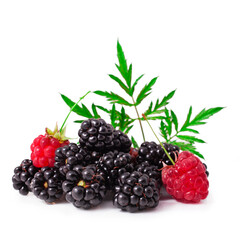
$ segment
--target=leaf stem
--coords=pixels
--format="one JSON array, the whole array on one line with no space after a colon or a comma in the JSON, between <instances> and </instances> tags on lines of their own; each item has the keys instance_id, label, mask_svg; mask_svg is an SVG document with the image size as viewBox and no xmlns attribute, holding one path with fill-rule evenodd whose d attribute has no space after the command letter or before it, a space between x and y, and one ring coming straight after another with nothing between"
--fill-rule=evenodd
<instances>
[{"instance_id":1,"label":"leaf stem","mask_svg":"<svg viewBox=\"0 0 240 240\"><path fill-rule=\"evenodd\" d=\"M79 98L78 102L75 103L71 108L69 112L62 125L60 129L60 133L61 133L68 118L75 107L77 105L78 105L79 102L87 95L92 91L88 91L84 96L80 97L80 100Z\"/></svg>"},{"instance_id":2,"label":"leaf stem","mask_svg":"<svg viewBox=\"0 0 240 240\"><path fill-rule=\"evenodd\" d=\"M144 143L145 141L145 137L142 125L140 118L139 112L138 112L135 101L132 95L132 98L135 110L137 114L138 118L137 118L139 121L140 126L143 138Z\"/></svg>"},{"instance_id":3,"label":"leaf stem","mask_svg":"<svg viewBox=\"0 0 240 240\"><path fill-rule=\"evenodd\" d=\"M149 122L144 114L142 114L143 117L147 122L152 131L159 142L164 151L173 165L175 165L175 163L165 148L155 132Z\"/></svg>"}]
</instances>

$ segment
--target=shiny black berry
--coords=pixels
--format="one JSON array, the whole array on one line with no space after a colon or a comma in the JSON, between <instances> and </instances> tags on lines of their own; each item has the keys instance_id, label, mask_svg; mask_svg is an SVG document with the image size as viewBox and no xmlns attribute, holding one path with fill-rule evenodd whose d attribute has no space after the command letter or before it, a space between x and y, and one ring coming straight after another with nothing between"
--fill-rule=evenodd
<instances>
[{"instance_id":1,"label":"shiny black berry","mask_svg":"<svg viewBox=\"0 0 240 240\"><path fill-rule=\"evenodd\" d=\"M27 195L31 190L30 186L31 180L32 180L34 175L40 169L33 166L32 160L26 159L22 161L20 166L19 166L14 169L14 174L12 178L13 185L14 189L19 190L19 193L23 195Z\"/></svg>"},{"instance_id":2,"label":"shiny black berry","mask_svg":"<svg viewBox=\"0 0 240 240\"><path fill-rule=\"evenodd\" d=\"M59 169L60 173L65 176L68 171L74 169L72 168L76 165L88 166L86 165L92 164L99 159L101 155L100 153L95 151L91 151L85 148L80 146L79 144L71 143L70 144L59 148L55 151L55 162L54 166Z\"/></svg>"},{"instance_id":3,"label":"shiny black berry","mask_svg":"<svg viewBox=\"0 0 240 240\"><path fill-rule=\"evenodd\" d=\"M86 120L82 123L78 133L79 137L79 142L82 147L86 147L87 149L101 152L105 152L112 149L114 145L113 142L113 137L114 139L113 133L114 129L112 125L105 122L105 120L101 119L90 119Z\"/></svg>"},{"instance_id":4,"label":"shiny black berry","mask_svg":"<svg viewBox=\"0 0 240 240\"><path fill-rule=\"evenodd\" d=\"M39 172L35 173L34 177L31 182L31 188L34 195L43 200L49 203L55 202L56 201L61 198L62 194L63 196L62 185L63 180L62 176L56 168L52 167L43 167Z\"/></svg>"},{"instance_id":5,"label":"shiny black berry","mask_svg":"<svg viewBox=\"0 0 240 240\"><path fill-rule=\"evenodd\" d=\"M116 150L127 153L129 153L131 148L132 143L128 136L121 131L119 130L114 130L113 133L113 149Z\"/></svg>"},{"instance_id":6,"label":"shiny black berry","mask_svg":"<svg viewBox=\"0 0 240 240\"><path fill-rule=\"evenodd\" d=\"M102 175L98 173L95 165L90 165L86 166L77 165L71 170L66 174L66 179L62 185L63 190L66 194L65 197L68 202L72 203L75 207L80 208L88 209L94 207L98 205L102 202L106 192L105 180Z\"/></svg>"},{"instance_id":7,"label":"shiny black berry","mask_svg":"<svg viewBox=\"0 0 240 240\"><path fill-rule=\"evenodd\" d=\"M114 152L109 152L105 154L100 158L98 163L97 164L98 169L105 175L106 183L108 189L113 189L118 182L118 177L125 172L132 172L134 169L134 164L132 160L132 156L128 153L119 152L117 151L112 151Z\"/></svg>"},{"instance_id":8,"label":"shiny black berry","mask_svg":"<svg viewBox=\"0 0 240 240\"><path fill-rule=\"evenodd\" d=\"M138 152L137 162L140 163L147 161L152 165L155 165L159 167L160 168L163 163L167 165L172 165L172 164L162 147L154 142L145 142L141 144L141 145ZM167 151L170 155L173 160L176 161L177 158L179 153L179 147L177 146L165 143L163 143L164 146Z\"/></svg>"},{"instance_id":9,"label":"shiny black berry","mask_svg":"<svg viewBox=\"0 0 240 240\"><path fill-rule=\"evenodd\" d=\"M145 209L157 207L159 200L159 190L155 179L149 177L148 175L138 171L131 172L133 173L126 172L122 174L119 178L119 184L115 188L115 193L113 202L115 206L123 210L130 212L134 212Z\"/></svg>"}]
</instances>

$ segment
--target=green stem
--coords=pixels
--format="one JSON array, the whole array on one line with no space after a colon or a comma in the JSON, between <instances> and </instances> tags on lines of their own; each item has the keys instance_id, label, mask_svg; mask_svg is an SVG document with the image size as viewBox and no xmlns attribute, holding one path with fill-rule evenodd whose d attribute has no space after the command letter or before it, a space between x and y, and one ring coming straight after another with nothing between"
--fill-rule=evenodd
<instances>
[{"instance_id":1,"label":"green stem","mask_svg":"<svg viewBox=\"0 0 240 240\"><path fill-rule=\"evenodd\" d=\"M73 110L83 98L91 92L92 91L88 91L84 96L80 97L80 100L79 98L78 102L75 103L71 108L69 112L62 125L60 129L60 133L61 133L68 118Z\"/></svg>"},{"instance_id":2,"label":"green stem","mask_svg":"<svg viewBox=\"0 0 240 240\"><path fill-rule=\"evenodd\" d=\"M145 137L142 125L138 111L136 105L134 98L132 97L133 102L135 109L135 110L137 114L140 126L143 138L144 143L145 141Z\"/></svg>"},{"instance_id":3,"label":"green stem","mask_svg":"<svg viewBox=\"0 0 240 240\"><path fill-rule=\"evenodd\" d=\"M159 142L161 146L171 162L172 162L173 165L175 165L175 163L167 151L158 137L152 127L144 114L142 114L143 117L147 122L152 131Z\"/></svg>"}]
</instances>

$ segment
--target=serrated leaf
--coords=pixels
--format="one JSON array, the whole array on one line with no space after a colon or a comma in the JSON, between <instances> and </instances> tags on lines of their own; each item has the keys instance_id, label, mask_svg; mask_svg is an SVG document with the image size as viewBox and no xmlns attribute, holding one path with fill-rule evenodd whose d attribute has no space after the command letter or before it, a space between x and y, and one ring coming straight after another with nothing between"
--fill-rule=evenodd
<instances>
[{"instance_id":1,"label":"serrated leaf","mask_svg":"<svg viewBox=\"0 0 240 240\"><path fill-rule=\"evenodd\" d=\"M74 104L77 104L70 99L64 95L62 94L60 94L65 103L71 108L74 106L75 105L76 106L71 110L74 112L79 115L87 118L91 118L93 117L91 113L89 115L89 110L87 109L86 111L86 107L84 108L83 106L83 108L78 105L76 105Z\"/></svg>"},{"instance_id":2,"label":"serrated leaf","mask_svg":"<svg viewBox=\"0 0 240 240\"><path fill-rule=\"evenodd\" d=\"M144 99L150 94L153 86L156 82L158 77L156 77L152 79L149 83L145 85L139 94L136 100L136 105L139 105L142 101Z\"/></svg>"},{"instance_id":3,"label":"serrated leaf","mask_svg":"<svg viewBox=\"0 0 240 240\"><path fill-rule=\"evenodd\" d=\"M92 106L92 110L94 115L94 118L101 118L101 117L98 113L96 107L96 106L93 102Z\"/></svg>"},{"instance_id":4,"label":"serrated leaf","mask_svg":"<svg viewBox=\"0 0 240 240\"><path fill-rule=\"evenodd\" d=\"M118 83L123 90L128 94L129 94L129 88L117 77L111 74L109 74L109 77Z\"/></svg>"},{"instance_id":5,"label":"serrated leaf","mask_svg":"<svg viewBox=\"0 0 240 240\"><path fill-rule=\"evenodd\" d=\"M168 141L167 130L167 128L164 122L162 121L161 121L160 125L160 129L159 127L162 136L163 136L166 141Z\"/></svg>"},{"instance_id":6,"label":"serrated leaf","mask_svg":"<svg viewBox=\"0 0 240 240\"><path fill-rule=\"evenodd\" d=\"M128 78L128 72L127 61L124 54L122 47L119 42L118 40L117 45L117 55L119 63L119 65L116 64L116 66L123 77L126 81L127 84L130 88L131 84L131 83Z\"/></svg>"},{"instance_id":7,"label":"serrated leaf","mask_svg":"<svg viewBox=\"0 0 240 240\"><path fill-rule=\"evenodd\" d=\"M123 98L116 94L112 92L108 93L110 92L104 91L106 92L100 91L96 91L93 93L103 96L105 96L109 102L110 101L113 105L113 103L117 103L123 105L129 106L133 106L134 105L128 102Z\"/></svg>"},{"instance_id":8,"label":"serrated leaf","mask_svg":"<svg viewBox=\"0 0 240 240\"><path fill-rule=\"evenodd\" d=\"M134 148L135 148L139 149L139 145L138 144L134 138L135 137L131 136L131 140Z\"/></svg>"},{"instance_id":9,"label":"serrated leaf","mask_svg":"<svg viewBox=\"0 0 240 240\"><path fill-rule=\"evenodd\" d=\"M132 126L127 127L125 131L123 132L126 134L128 134L131 129L132 129L133 125L130 125Z\"/></svg>"},{"instance_id":10,"label":"serrated leaf","mask_svg":"<svg viewBox=\"0 0 240 240\"><path fill-rule=\"evenodd\" d=\"M115 104L113 104L110 116L112 126L115 128L116 128L116 111Z\"/></svg>"},{"instance_id":11,"label":"serrated leaf","mask_svg":"<svg viewBox=\"0 0 240 240\"><path fill-rule=\"evenodd\" d=\"M144 75L143 73L141 76L136 79L131 88L129 92L130 96L133 96L133 94L135 90L135 88L138 82Z\"/></svg>"},{"instance_id":12,"label":"serrated leaf","mask_svg":"<svg viewBox=\"0 0 240 240\"><path fill-rule=\"evenodd\" d=\"M103 111L107 113L110 113L111 111L101 106L97 105L96 106L96 107Z\"/></svg>"},{"instance_id":13,"label":"serrated leaf","mask_svg":"<svg viewBox=\"0 0 240 240\"><path fill-rule=\"evenodd\" d=\"M171 111L171 115L173 124L174 124L176 132L178 131L178 120L176 115L172 109Z\"/></svg>"},{"instance_id":14,"label":"serrated leaf","mask_svg":"<svg viewBox=\"0 0 240 240\"><path fill-rule=\"evenodd\" d=\"M205 143L205 141L201 139L197 138L193 136L179 135L176 136L179 138L179 139L191 142Z\"/></svg>"},{"instance_id":15,"label":"serrated leaf","mask_svg":"<svg viewBox=\"0 0 240 240\"><path fill-rule=\"evenodd\" d=\"M172 124L169 112L167 108L165 108L164 113L165 111L165 116L166 116L165 120L167 124L166 126L168 133L169 136L171 136L172 130Z\"/></svg>"},{"instance_id":16,"label":"serrated leaf","mask_svg":"<svg viewBox=\"0 0 240 240\"><path fill-rule=\"evenodd\" d=\"M82 108L84 112L85 116L87 116L87 118L94 118L94 117L88 109L84 104L80 104L82 105Z\"/></svg>"},{"instance_id":17,"label":"serrated leaf","mask_svg":"<svg viewBox=\"0 0 240 240\"><path fill-rule=\"evenodd\" d=\"M181 133L182 132L186 131L194 133L199 134L199 132L197 130L188 128L183 128L185 129L181 129Z\"/></svg>"},{"instance_id":18,"label":"serrated leaf","mask_svg":"<svg viewBox=\"0 0 240 240\"><path fill-rule=\"evenodd\" d=\"M207 122L201 122L204 120L208 119L210 117L223 109L223 107L217 107L215 108L211 108L206 110L205 108L199 113L195 116L195 117L189 124L189 126L205 124Z\"/></svg>"},{"instance_id":19,"label":"serrated leaf","mask_svg":"<svg viewBox=\"0 0 240 240\"><path fill-rule=\"evenodd\" d=\"M85 120L75 120L74 123L81 123Z\"/></svg>"},{"instance_id":20,"label":"serrated leaf","mask_svg":"<svg viewBox=\"0 0 240 240\"><path fill-rule=\"evenodd\" d=\"M164 96L164 97L160 103L156 105L158 106L157 107L158 109L167 105L168 103L169 105L169 100L173 97L176 91L176 89L172 91L166 96Z\"/></svg>"}]
</instances>

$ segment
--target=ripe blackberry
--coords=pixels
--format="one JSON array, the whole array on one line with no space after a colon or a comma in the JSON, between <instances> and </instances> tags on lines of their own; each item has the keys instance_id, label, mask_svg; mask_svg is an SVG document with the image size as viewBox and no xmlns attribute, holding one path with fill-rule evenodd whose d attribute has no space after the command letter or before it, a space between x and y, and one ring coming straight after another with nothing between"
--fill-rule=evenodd
<instances>
[{"instance_id":1,"label":"ripe blackberry","mask_svg":"<svg viewBox=\"0 0 240 240\"><path fill-rule=\"evenodd\" d=\"M14 170L14 174L12 178L13 185L14 189L19 190L19 193L23 195L26 195L31 191L30 186L31 181L34 175L39 169L34 166L33 165L32 161L28 159L26 159L21 162L20 166L16 167Z\"/></svg>"},{"instance_id":2,"label":"ripe blackberry","mask_svg":"<svg viewBox=\"0 0 240 240\"><path fill-rule=\"evenodd\" d=\"M209 174L209 171L207 170L207 166L204 162L203 164L206 170L205 172L208 178Z\"/></svg>"},{"instance_id":3,"label":"ripe blackberry","mask_svg":"<svg viewBox=\"0 0 240 240\"><path fill-rule=\"evenodd\" d=\"M53 167L43 167L39 172L35 173L34 177L31 182L31 188L34 195L43 200L49 203L55 202L56 200L60 199L63 194L62 187L62 177L58 170L59 169L57 169Z\"/></svg>"},{"instance_id":4,"label":"ripe blackberry","mask_svg":"<svg viewBox=\"0 0 240 240\"><path fill-rule=\"evenodd\" d=\"M59 169L60 172L64 177L68 171L73 169L74 165L79 165L86 166L93 163L101 157L100 153L93 151L88 150L74 143L70 143L70 144L63 147L58 148L55 152L55 162L54 166Z\"/></svg>"},{"instance_id":5,"label":"ripe blackberry","mask_svg":"<svg viewBox=\"0 0 240 240\"><path fill-rule=\"evenodd\" d=\"M126 172L119 177L119 185L115 187L115 193L113 202L116 207L120 208L129 212L134 212L145 209L149 208L153 208L157 206L159 202L159 191L157 187L156 180L150 177L146 174L137 171L131 172L133 173Z\"/></svg>"},{"instance_id":6,"label":"ripe blackberry","mask_svg":"<svg viewBox=\"0 0 240 240\"><path fill-rule=\"evenodd\" d=\"M106 192L105 180L102 175L98 174L97 171L96 165L92 164L94 165L89 165L85 167L80 165L76 165L75 167L66 174L66 179L62 185L63 190L66 194L65 197L68 202L72 203L75 207L80 208L88 209L96 206L100 204L105 196Z\"/></svg>"},{"instance_id":7,"label":"ripe blackberry","mask_svg":"<svg viewBox=\"0 0 240 240\"><path fill-rule=\"evenodd\" d=\"M144 161L146 162L143 162L139 164L135 167L135 170L144 173L142 174L147 174L150 178L154 178L155 179L160 183L161 179L161 170L160 170L163 166L163 164L160 166L159 167L155 165L151 165L148 161Z\"/></svg>"},{"instance_id":8,"label":"ripe blackberry","mask_svg":"<svg viewBox=\"0 0 240 240\"><path fill-rule=\"evenodd\" d=\"M141 144L141 145L138 152L139 156L137 158L137 162L139 163L147 161L151 164L155 165L160 167L163 161L166 165L172 165L171 161L169 160L162 147L154 142L145 142ZM165 148L168 152L174 161L176 161L179 151L179 147L170 144L164 143L163 144Z\"/></svg>"},{"instance_id":9,"label":"ripe blackberry","mask_svg":"<svg viewBox=\"0 0 240 240\"><path fill-rule=\"evenodd\" d=\"M113 189L116 184L117 184L118 178L119 176L125 172L132 172L134 169L134 164L133 164L131 155L129 153L125 153L116 151L112 152L109 152L105 154L100 158L98 163L97 164L98 169L102 172L104 173L106 181L107 187L109 189Z\"/></svg>"},{"instance_id":10,"label":"ripe blackberry","mask_svg":"<svg viewBox=\"0 0 240 240\"><path fill-rule=\"evenodd\" d=\"M108 151L112 149L114 145L113 142L113 133L114 129L111 124L107 124L104 119L89 119L87 120L82 122L80 129L78 133L79 137L79 142L82 147L86 147L87 149L97 151L104 152Z\"/></svg>"},{"instance_id":11,"label":"ripe blackberry","mask_svg":"<svg viewBox=\"0 0 240 240\"><path fill-rule=\"evenodd\" d=\"M123 152L129 152L131 147L132 143L128 136L121 131L119 130L114 130L113 133L113 145L114 143L113 149L116 150Z\"/></svg>"}]
</instances>

